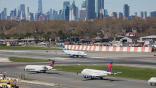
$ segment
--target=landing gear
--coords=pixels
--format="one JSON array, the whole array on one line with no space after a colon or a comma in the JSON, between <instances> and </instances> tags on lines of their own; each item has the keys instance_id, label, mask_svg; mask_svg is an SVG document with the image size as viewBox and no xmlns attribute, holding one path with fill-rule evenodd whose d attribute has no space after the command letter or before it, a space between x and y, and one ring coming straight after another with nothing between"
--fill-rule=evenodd
<instances>
[{"instance_id":1,"label":"landing gear","mask_svg":"<svg viewBox=\"0 0 156 88\"><path fill-rule=\"evenodd\" d=\"M156 83L150 83L151 86L156 86Z\"/></svg>"},{"instance_id":2,"label":"landing gear","mask_svg":"<svg viewBox=\"0 0 156 88\"><path fill-rule=\"evenodd\" d=\"M100 80L103 80L105 78L101 77L100 76Z\"/></svg>"}]
</instances>

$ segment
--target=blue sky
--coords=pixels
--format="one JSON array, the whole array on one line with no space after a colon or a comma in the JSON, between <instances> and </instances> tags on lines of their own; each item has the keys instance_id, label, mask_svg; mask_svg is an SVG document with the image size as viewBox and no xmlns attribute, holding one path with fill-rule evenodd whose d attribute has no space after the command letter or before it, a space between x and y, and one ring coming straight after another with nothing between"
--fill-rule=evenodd
<instances>
[{"instance_id":1,"label":"blue sky","mask_svg":"<svg viewBox=\"0 0 156 88\"><path fill-rule=\"evenodd\" d=\"M134 12L147 11L147 12L156 11L156 0L105 0L105 8L108 9L109 14L110 13L114 11L118 12L122 12L123 10L123 5L125 4L129 4L131 11L131 12L129 13L134 14ZM3 8L8 8L8 12L9 11L15 8L18 8L20 4L24 4L23 3L30 7L31 12L37 12L37 5L38 7L37 2L39 0L0 0L0 10L1 12ZM43 0L43 8L44 12L46 12L51 8L58 10L63 8L63 1L66 1L64 0ZM76 5L80 7L81 4L83 0L75 0L76 4ZM71 1L71 2L74 0L65 0L67 1Z\"/></svg>"}]
</instances>

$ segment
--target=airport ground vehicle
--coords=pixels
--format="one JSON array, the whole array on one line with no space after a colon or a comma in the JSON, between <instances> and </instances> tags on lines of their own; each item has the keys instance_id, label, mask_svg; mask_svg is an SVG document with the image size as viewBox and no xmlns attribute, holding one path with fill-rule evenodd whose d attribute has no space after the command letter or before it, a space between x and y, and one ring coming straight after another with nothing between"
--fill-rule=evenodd
<instances>
[{"instance_id":1,"label":"airport ground vehicle","mask_svg":"<svg viewBox=\"0 0 156 88\"><path fill-rule=\"evenodd\" d=\"M19 88L19 86L17 86L17 80L12 78L6 77L2 74L0 74L0 88Z\"/></svg>"}]
</instances>

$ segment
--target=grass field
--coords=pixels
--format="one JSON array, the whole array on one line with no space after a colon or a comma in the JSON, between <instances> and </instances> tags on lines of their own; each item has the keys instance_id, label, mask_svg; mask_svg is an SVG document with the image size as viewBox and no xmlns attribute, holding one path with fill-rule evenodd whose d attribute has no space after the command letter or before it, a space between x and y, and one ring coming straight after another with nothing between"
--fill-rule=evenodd
<instances>
[{"instance_id":1,"label":"grass field","mask_svg":"<svg viewBox=\"0 0 156 88\"><path fill-rule=\"evenodd\" d=\"M128 78L132 79L147 80L151 77L156 77L156 69L149 69L145 68L147 69L142 68L130 67L118 66L114 66L113 68L113 72L122 72L121 74L115 75L113 76L116 77ZM106 70L106 66L85 66L78 65L76 66L57 66L56 69L62 71L80 73L82 69L86 68L97 69L102 70Z\"/></svg>"},{"instance_id":2,"label":"grass field","mask_svg":"<svg viewBox=\"0 0 156 88\"><path fill-rule=\"evenodd\" d=\"M14 46L0 46L0 50L61 50L58 48L51 48L37 47L28 47Z\"/></svg>"},{"instance_id":3,"label":"grass field","mask_svg":"<svg viewBox=\"0 0 156 88\"><path fill-rule=\"evenodd\" d=\"M9 57L9 60L13 62L49 62L49 60L39 59L26 58L20 57L22 58L18 57Z\"/></svg>"}]
</instances>

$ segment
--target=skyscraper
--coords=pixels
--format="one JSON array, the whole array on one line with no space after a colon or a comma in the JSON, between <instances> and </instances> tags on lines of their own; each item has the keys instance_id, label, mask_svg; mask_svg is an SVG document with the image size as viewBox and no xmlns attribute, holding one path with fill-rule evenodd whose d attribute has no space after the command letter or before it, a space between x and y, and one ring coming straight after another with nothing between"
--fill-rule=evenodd
<instances>
[{"instance_id":1,"label":"skyscraper","mask_svg":"<svg viewBox=\"0 0 156 88\"><path fill-rule=\"evenodd\" d=\"M81 8L85 8L86 9L87 8L87 4L86 0L84 0L82 3Z\"/></svg>"},{"instance_id":2,"label":"skyscraper","mask_svg":"<svg viewBox=\"0 0 156 88\"><path fill-rule=\"evenodd\" d=\"M26 20L30 21L31 16L30 18L30 12L29 7L27 7L27 11Z\"/></svg>"},{"instance_id":3,"label":"skyscraper","mask_svg":"<svg viewBox=\"0 0 156 88\"><path fill-rule=\"evenodd\" d=\"M16 9L15 9L11 11L10 14L10 20L16 20L17 12L16 14Z\"/></svg>"},{"instance_id":4,"label":"skyscraper","mask_svg":"<svg viewBox=\"0 0 156 88\"><path fill-rule=\"evenodd\" d=\"M38 0L38 13L42 14L43 13L42 8L42 0Z\"/></svg>"},{"instance_id":5,"label":"skyscraper","mask_svg":"<svg viewBox=\"0 0 156 88\"><path fill-rule=\"evenodd\" d=\"M124 16L125 18L129 18L130 12L130 8L128 4L125 4L124 7Z\"/></svg>"},{"instance_id":6,"label":"skyscraper","mask_svg":"<svg viewBox=\"0 0 156 88\"><path fill-rule=\"evenodd\" d=\"M123 19L123 13L121 12L119 12L119 19Z\"/></svg>"},{"instance_id":7,"label":"skyscraper","mask_svg":"<svg viewBox=\"0 0 156 88\"><path fill-rule=\"evenodd\" d=\"M4 9L1 14L2 21L3 20L7 20L7 8L4 8Z\"/></svg>"},{"instance_id":8,"label":"skyscraper","mask_svg":"<svg viewBox=\"0 0 156 88\"><path fill-rule=\"evenodd\" d=\"M70 6L70 2L68 1L64 1L63 4L63 9Z\"/></svg>"},{"instance_id":9,"label":"skyscraper","mask_svg":"<svg viewBox=\"0 0 156 88\"><path fill-rule=\"evenodd\" d=\"M69 16L70 14L69 19L70 21L74 21L78 19L78 8L75 4L75 2L74 0L70 8L70 12Z\"/></svg>"},{"instance_id":10,"label":"skyscraper","mask_svg":"<svg viewBox=\"0 0 156 88\"><path fill-rule=\"evenodd\" d=\"M104 9L104 17L109 17L108 10L106 9Z\"/></svg>"},{"instance_id":11,"label":"skyscraper","mask_svg":"<svg viewBox=\"0 0 156 88\"><path fill-rule=\"evenodd\" d=\"M144 14L146 20L147 17L147 12L145 10Z\"/></svg>"},{"instance_id":12,"label":"skyscraper","mask_svg":"<svg viewBox=\"0 0 156 88\"><path fill-rule=\"evenodd\" d=\"M96 16L95 11L95 0L87 0L87 18L90 19L95 19Z\"/></svg>"},{"instance_id":13,"label":"skyscraper","mask_svg":"<svg viewBox=\"0 0 156 88\"><path fill-rule=\"evenodd\" d=\"M144 18L144 12L142 10L140 14L142 19Z\"/></svg>"},{"instance_id":14,"label":"skyscraper","mask_svg":"<svg viewBox=\"0 0 156 88\"><path fill-rule=\"evenodd\" d=\"M96 2L95 3L95 7L96 17L100 18L100 16L104 15L104 0L95 0Z\"/></svg>"},{"instance_id":15,"label":"skyscraper","mask_svg":"<svg viewBox=\"0 0 156 88\"><path fill-rule=\"evenodd\" d=\"M2 12L0 14L0 19L3 20L7 20L7 8L4 8Z\"/></svg>"},{"instance_id":16,"label":"skyscraper","mask_svg":"<svg viewBox=\"0 0 156 88\"><path fill-rule=\"evenodd\" d=\"M86 0L84 0L81 6L80 15L80 20L86 20L87 18L87 5Z\"/></svg>"},{"instance_id":17,"label":"skyscraper","mask_svg":"<svg viewBox=\"0 0 156 88\"><path fill-rule=\"evenodd\" d=\"M21 4L19 9L18 16L20 20L22 20L26 19L25 8L25 4Z\"/></svg>"},{"instance_id":18,"label":"skyscraper","mask_svg":"<svg viewBox=\"0 0 156 88\"><path fill-rule=\"evenodd\" d=\"M150 14L150 15L152 18L156 18L156 11L152 11Z\"/></svg>"},{"instance_id":19,"label":"skyscraper","mask_svg":"<svg viewBox=\"0 0 156 88\"><path fill-rule=\"evenodd\" d=\"M112 12L112 17L116 19L117 19L118 15L117 12Z\"/></svg>"},{"instance_id":20,"label":"skyscraper","mask_svg":"<svg viewBox=\"0 0 156 88\"><path fill-rule=\"evenodd\" d=\"M70 2L68 1L64 1L63 3L64 15L64 20L69 21L69 17L70 9Z\"/></svg>"},{"instance_id":21,"label":"skyscraper","mask_svg":"<svg viewBox=\"0 0 156 88\"><path fill-rule=\"evenodd\" d=\"M2 20L1 13L0 14L0 20Z\"/></svg>"}]
</instances>

